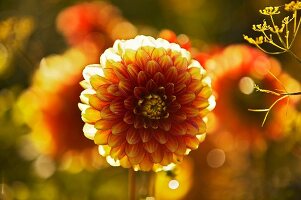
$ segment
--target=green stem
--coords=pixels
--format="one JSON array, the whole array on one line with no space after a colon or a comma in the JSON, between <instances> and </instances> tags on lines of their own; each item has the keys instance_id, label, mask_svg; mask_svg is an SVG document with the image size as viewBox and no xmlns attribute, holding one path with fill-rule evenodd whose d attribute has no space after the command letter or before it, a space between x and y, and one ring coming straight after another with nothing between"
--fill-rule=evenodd
<instances>
[{"instance_id":1,"label":"green stem","mask_svg":"<svg viewBox=\"0 0 301 200\"><path fill-rule=\"evenodd\" d=\"M129 169L128 180L128 188L129 200L135 200L136 198L136 182L135 171L133 169Z\"/></svg>"}]
</instances>

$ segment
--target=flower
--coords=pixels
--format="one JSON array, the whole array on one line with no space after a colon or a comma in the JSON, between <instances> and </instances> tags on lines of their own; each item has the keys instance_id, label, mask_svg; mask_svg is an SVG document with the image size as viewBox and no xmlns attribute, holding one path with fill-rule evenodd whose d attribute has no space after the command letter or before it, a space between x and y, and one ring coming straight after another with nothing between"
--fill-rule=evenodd
<instances>
[{"instance_id":1,"label":"flower","mask_svg":"<svg viewBox=\"0 0 301 200\"><path fill-rule=\"evenodd\" d=\"M301 9L301 2L299 1L294 2L296 1L294 1L289 2L291 3L285 4L285 8L283 8L287 11L296 11Z\"/></svg>"},{"instance_id":2,"label":"flower","mask_svg":"<svg viewBox=\"0 0 301 200\"><path fill-rule=\"evenodd\" d=\"M82 52L77 49L70 49L61 55L52 55L42 59L40 66L34 75L32 84L21 96L18 102L18 114L21 114L24 121L31 128L30 140L40 153L49 156L53 159L58 161L62 168L76 172L84 168L89 169L99 168L102 162L99 158L97 150L92 142L86 140L82 133L82 129L83 123L80 118L80 113L77 107L78 97L81 91L81 87L78 83L81 79L81 73L88 59Z\"/></svg>"},{"instance_id":3,"label":"flower","mask_svg":"<svg viewBox=\"0 0 301 200\"><path fill-rule=\"evenodd\" d=\"M113 41L117 39L126 39L134 37L136 34L136 28L129 22L121 16L120 10L107 2L101 1L103 2L90 2L80 3L67 8L60 13L57 18L57 28L59 32L61 32L71 46L80 48L88 54L93 55L92 57L97 57L107 48L112 45Z\"/></svg>"},{"instance_id":4,"label":"flower","mask_svg":"<svg viewBox=\"0 0 301 200\"><path fill-rule=\"evenodd\" d=\"M170 43L162 38L156 39L145 36L139 36L129 40L117 40L112 47L106 50L100 57L100 64L88 65L83 72L84 80L80 83L85 89L81 94L81 102L79 106L82 112L82 118L85 123L83 130L87 138L92 139L98 145L101 155L105 156L111 165L120 165L126 168L132 167L136 170L157 170L164 166L181 161L184 155L188 154L190 150L198 148L199 143L204 139L206 128L205 116L214 105L214 99L211 92L210 79L199 63L191 58L190 53L175 43Z\"/></svg>"},{"instance_id":5,"label":"flower","mask_svg":"<svg viewBox=\"0 0 301 200\"><path fill-rule=\"evenodd\" d=\"M251 108L269 108L278 97L265 93L255 92L255 86L258 85L262 88L273 90L284 90L280 82L284 83L288 79L293 80L281 70L280 64L274 59L267 56L259 50L243 45L231 45L218 52L211 56L205 63L204 67L213 72L213 88L216 93L217 99L217 105L214 111L217 127L217 132L229 132L237 139L246 142L254 147L258 145L263 147L266 140L274 140L282 137L283 120L281 116L285 116L285 112L281 112L278 105L272 109L264 126L260 127L264 118L264 113L247 111ZM278 77L279 81L270 74L269 71ZM283 100L280 104L285 103Z\"/></svg>"},{"instance_id":6,"label":"flower","mask_svg":"<svg viewBox=\"0 0 301 200\"><path fill-rule=\"evenodd\" d=\"M262 15L266 15L270 16L278 14L280 14L279 7L273 7L269 6L271 7L266 7L262 10L259 10L259 11Z\"/></svg>"}]
</instances>

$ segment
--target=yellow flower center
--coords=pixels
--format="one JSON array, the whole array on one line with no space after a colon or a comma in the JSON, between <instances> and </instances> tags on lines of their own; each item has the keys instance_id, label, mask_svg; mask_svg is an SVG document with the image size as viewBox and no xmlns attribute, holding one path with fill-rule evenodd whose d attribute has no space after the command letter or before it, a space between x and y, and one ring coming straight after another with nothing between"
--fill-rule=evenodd
<instances>
[{"instance_id":1,"label":"yellow flower center","mask_svg":"<svg viewBox=\"0 0 301 200\"><path fill-rule=\"evenodd\" d=\"M151 119L160 119L163 115L163 117L167 117L168 116L166 112L166 105L165 103L159 95L153 94L151 94L147 96L146 95L145 99L139 101L141 102L137 103L141 106L142 115Z\"/></svg>"}]
</instances>

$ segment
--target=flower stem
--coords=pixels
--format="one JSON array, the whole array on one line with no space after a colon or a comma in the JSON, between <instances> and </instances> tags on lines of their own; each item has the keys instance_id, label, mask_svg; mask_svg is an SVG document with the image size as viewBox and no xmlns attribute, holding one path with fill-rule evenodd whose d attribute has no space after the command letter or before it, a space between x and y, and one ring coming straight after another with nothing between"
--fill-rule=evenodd
<instances>
[{"instance_id":1,"label":"flower stem","mask_svg":"<svg viewBox=\"0 0 301 200\"><path fill-rule=\"evenodd\" d=\"M154 172L150 172L149 177L150 175L149 180L148 192L149 196L154 197L155 197L155 185L156 173Z\"/></svg>"},{"instance_id":2,"label":"flower stem","mask_svg":"<svg viewBox=\"0 0 301 200\"><path fill-rule=\"evenodd\" d=\"M129 200L135 200L136 198L136 182L135 171L133 169L129 169L128 180L128 188Z\"/></svg>"},{"instance_id":3,"label":"flower stem","mask_svg":"<svg viewBox=\"0 0 301 200\"><path fill-rule=\"evenodd\" d=\"M290 96L295 95L301 95L301 91L299 92L291 92L285 93L281 93L281 95L286 95Z\"/></svg>"},{"instance_id":4,"label":"flower stem","mask_svg":"<svg viewBox=\"0 0 301 200\"><path fill-rule=\"evenodd\" d=\"M289 53L300 63L301 63L301 59L294 53L292 51L288 50L288 54Z\"/></svg>"}]
</instances>

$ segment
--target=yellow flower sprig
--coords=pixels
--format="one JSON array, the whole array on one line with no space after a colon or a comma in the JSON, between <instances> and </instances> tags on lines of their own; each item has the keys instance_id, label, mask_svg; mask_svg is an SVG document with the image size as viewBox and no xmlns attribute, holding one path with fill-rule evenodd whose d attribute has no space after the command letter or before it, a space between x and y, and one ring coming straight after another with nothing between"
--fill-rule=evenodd
<instances>
[{"instance_id":1,"label":"yellow flower sprig","mask_svg":"<svg viewBox=\"0 0 301 200\"><path fill-rule=\"evenodd\" d=\"M281 13L280 6L274 7L267 7L262 10L259 10L260 14L267 16L269 18L264 20L262 24L253 25L252 28L255 31L261 33L261 36L254 38L252 38L246 35L243 36L249 43L254 45L258 48L264 52L268 54L279 54L287 52L294 56L301 64L301 59L294 53L290 50L294 42L301 24L301 17L298 16L298 12L301 8L301 1L293 1L284 5L284 10L288 12L294 13L290 16L284 17L281 22L281 25L277 25L275 22L274 15L277 15ZM269 51L265 49L261 46L265 43L270 45L274 47L279 50L273 51ZM269 21L269 25L267 22L267 19Z\"/></svg>"}]
</instances>

